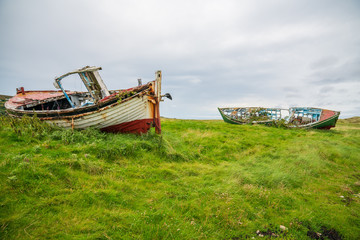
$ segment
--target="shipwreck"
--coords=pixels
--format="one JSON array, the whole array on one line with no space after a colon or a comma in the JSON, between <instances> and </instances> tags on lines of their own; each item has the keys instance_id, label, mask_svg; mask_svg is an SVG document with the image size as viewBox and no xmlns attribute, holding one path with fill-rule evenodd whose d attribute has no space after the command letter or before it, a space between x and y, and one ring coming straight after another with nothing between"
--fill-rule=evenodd
<instances>
[{"instance_id":1,"label":"shipwreck","mask_svg":"<svg viewBox=\"0 0 360 240\"><path fill-rule=\"evenodd\" d=\"M288 109L274 108L248 107L238 107L236 108L218 108L219 111L224 121L233 124L255 124L280 125L280 124L289 128L303 128L308 129L312 128L321 129L329 129L335 126L341 112L324 109L308 107L293 107Z\"/></svg>"},{"instance_id":2,"label":"shipwreck","mask_svg":"<svg viewBox=\"0 0 360 240\"><path fill-rule=\"evenodd\" d=\"M172 99L170 94L161 95L161 85L162 75L160 70L155 73L155 80L142 84L139 78L138 85L132 88L120 90L108 90L108 89L99 74L100 67L92 67L86 66L86 67L70 72L55 78L54 87L60 90L48 91L25 91L23 87L17 89L17 94L5 103L5 107L8 114L13 117L36 116L40 119L54 125L65 128L82 129L93 127L105 132L122 133L145 133L153 126L157 133L161 133L161 127L159 107L160 102L166 97ZM88 91L82 92L65 90L62 85L62 79L73 74L78 74Z\"/></svg>"}]
</instances>

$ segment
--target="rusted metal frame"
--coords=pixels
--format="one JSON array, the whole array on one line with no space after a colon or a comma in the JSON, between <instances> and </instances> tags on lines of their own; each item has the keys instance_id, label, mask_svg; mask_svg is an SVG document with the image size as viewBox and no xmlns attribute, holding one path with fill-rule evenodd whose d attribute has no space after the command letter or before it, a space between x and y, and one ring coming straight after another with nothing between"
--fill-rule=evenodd
<instances>
[{"instance_id":1,"label":"rusted metal frame","mask_svg":"<svg viewBox=\"0 0 360 240\"><path fill-rule=\"evenodd\" d=\"M154 118L155 130L157 134L161 134L160 112L159 106L161 101L161 85L162 75L161 71L156 71L156 78L154 82L153 80L155 89L154 90L153 88L155 97L154 112Z\"/></svg>"},{"instance_id":2,"label":"rusted metal frame","mask_svg":"<svg viewBox=\"0 0 360 240\"><path fill-rule=\"evenodd\" d=\"M74 126L75 128L74 123L74 118L70 119L72 120L71 123L72 130L74 130Z\"/></svg>"},{"instance_id":3,"label":"rusted metal frame","mask_svg":"<svg viewBox=\"0 0 360 240\"><path fill-rule=\"evenodd\" d=\"M157 134L161 134L160 116L159 109L159 102L157 98L156 97L155 102L157 103L153 104L154 108L154 115L153 120L154 118L155 131Z\"/></svg>"}]
</instances>

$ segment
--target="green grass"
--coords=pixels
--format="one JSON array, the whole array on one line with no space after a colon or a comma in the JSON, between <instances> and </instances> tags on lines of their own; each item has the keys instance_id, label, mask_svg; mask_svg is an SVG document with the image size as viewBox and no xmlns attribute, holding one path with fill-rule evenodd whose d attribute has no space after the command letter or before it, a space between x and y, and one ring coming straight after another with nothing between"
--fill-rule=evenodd
<instances>
[{"instance_id":1,"label":"green grass","mask_svg":"<svg viewBox=\"0 0 360 240\"><path fill-rule=\"evenodd\" d=\"M230 239L259 238L257 231L276 234L281 239L309 239L308 232L326 233L324 229L333 230L344 239L360 239L360 119L340 120L337 127L328 131L287 129L258 126L226 124L222 121L207 121L162 119L162 137L152 132L144 135L105 134L92 129L77 131L53 129L34 120L12 121L2 116L0 130L0 239ZM284 225L288 230L281 232L279 225Z\"/></svg>"},{"instance_id":2,"label":"green grass","mask_svg":"<svg viewBox=\"0 0 360 240\"><path fill-rule=\"evenodd\" d=\"M6 101L12 97L10 96L4 95L0 95L0 116L3 115L7 114L6 113L5 109L5 105L4 107Z\"/></svg>"}]
</instances>

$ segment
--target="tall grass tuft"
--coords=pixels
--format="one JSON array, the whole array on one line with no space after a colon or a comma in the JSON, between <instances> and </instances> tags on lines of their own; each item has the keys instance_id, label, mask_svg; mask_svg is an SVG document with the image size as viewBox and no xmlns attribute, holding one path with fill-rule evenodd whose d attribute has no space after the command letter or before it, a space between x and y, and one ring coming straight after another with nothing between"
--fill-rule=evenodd
<instances>
[{"instance_id":1,"label":"tall grass tuft","mask_svg":"<svg viewBox=\"0 0 360 240\"><path fill-rule=\"evenodd\" d=\"M5 127L10 127L12 131L18 135L19 136L29 136L37 138L41 138L50 133L55 129L54 127L50 125L45 122L40 121L36 116L31 117L26 115L21 118L16 118L3 115L4 116L0 116L0 121L4 128Z\"/></svg>"}]
</instances>

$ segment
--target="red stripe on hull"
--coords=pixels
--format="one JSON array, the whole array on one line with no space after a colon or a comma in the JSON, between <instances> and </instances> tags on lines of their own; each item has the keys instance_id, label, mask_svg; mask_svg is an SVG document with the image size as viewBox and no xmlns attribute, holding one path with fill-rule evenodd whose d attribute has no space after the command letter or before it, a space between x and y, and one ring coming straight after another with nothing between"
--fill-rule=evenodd
<instances>
[{"instance_id":1,"label":"red stripe on hull","mask_svg":"<svg viewBox=\"0 0 360 240\"><path fill-rule=\"evenodd\" d=\"M155 119L143 119L139 120L135 120L130 122L123 123L116 125L109 126L105 128L102 128L101 131L115 133L138 133L136 134L144 133L148 132L148 131L153 124L154 120ZM161 121L159 120L158 120L159 122Z\"/></svg>"}]
</instances>

